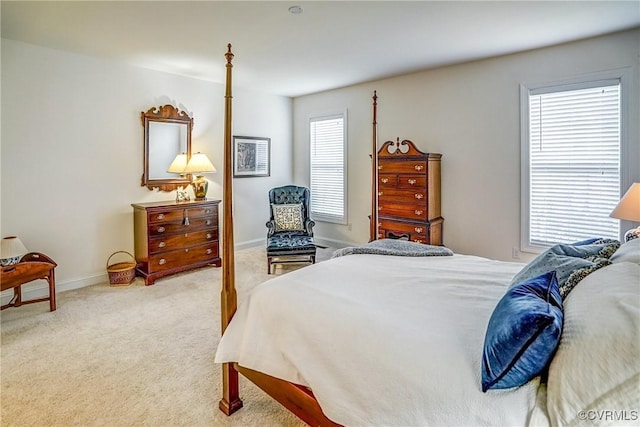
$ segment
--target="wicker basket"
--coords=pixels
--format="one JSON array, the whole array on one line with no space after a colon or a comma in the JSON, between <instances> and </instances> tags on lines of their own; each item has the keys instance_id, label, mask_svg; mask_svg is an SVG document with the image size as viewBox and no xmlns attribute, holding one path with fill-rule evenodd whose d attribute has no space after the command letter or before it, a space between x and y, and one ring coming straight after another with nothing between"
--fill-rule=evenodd
<instances>
[{"instance_id":1,"label":"wicker basket","mask_svg":"<svg viewBox=\"0 0 640 427\"><path fill-rule=\"evenodd\" d=\"M135 269L136 265L135 258L129 252L123 251L116 251L107 259L107 269L109 280L111 286L127 286L131 284L135 277ZM120 253L126 254L133 260L126 262L120 262L110 265L108 264L113 256Z\"/></svg>"}]
</instances>

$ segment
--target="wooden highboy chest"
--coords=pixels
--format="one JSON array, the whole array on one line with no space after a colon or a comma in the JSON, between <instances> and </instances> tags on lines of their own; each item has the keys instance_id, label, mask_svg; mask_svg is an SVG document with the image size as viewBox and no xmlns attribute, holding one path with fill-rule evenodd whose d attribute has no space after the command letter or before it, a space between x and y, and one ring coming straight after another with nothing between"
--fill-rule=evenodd
<instances>
[{"instance_id":1,"label":"wooden highboy chest","mask_svg":"<svg viewBox=\"0 0 640 427\"><path fill-rule=\"evenodd\" d=\"M442 245L442 228L444 220L441 216L441 154L420 152L410 140L385 142L378 152L377 189L377 230L378 238L398 238L433 245Z\"/></svg>"}]
</instances>

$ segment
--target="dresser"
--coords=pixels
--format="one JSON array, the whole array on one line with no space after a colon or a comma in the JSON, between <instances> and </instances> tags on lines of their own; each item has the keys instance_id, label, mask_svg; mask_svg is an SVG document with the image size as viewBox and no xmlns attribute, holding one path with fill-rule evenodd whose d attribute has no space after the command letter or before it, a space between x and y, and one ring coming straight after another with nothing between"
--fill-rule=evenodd
<instances>
[{"instance_id":1,"label":"dresser","mask_svg":"<svg viewBox=\"0 0 640 427\"><path fill-rule=\"evenodd\" d=\"M378 238L391 238L404 239L426 244L443 245L442 236L443 219L441 215L441 154L423 153L409 140L401 141L386 141L377 153L377 202Z\"/></svg>"},{"instance_id":2,"label":"dresser","mask_svg":"<svg viewBox=\"0 0 640 427\"><path fill-rule=\"evenodd\" d=\"M158 278L208 265L221 266L221 259L219 253L218 200L203 200L205 201L161 202L132 204L134 211L134 226L136 269L136 274L144 278L146 285L152 285Z\"/></svg>"}]
</instances>

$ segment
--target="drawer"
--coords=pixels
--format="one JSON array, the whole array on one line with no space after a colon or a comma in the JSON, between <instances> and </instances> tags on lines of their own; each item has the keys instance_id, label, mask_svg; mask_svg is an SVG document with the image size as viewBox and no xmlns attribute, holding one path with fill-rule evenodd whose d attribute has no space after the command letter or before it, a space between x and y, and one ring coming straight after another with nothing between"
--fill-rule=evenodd
<instances>
[{"instance_id":1,"label":"drawer","mask_svg":"<svg viewBox=\"0 0 640 427\"><path fill-rule=\"evenodd\" d=\"M407 161L397 162L399 161L384 161L380 160L378 166L378 173L422 173L426 174L427 168L427 162L423 160Z\"/></svg>"},{"instance_id":2,"label":"drawer","mask_svg":"<svg viewBox=\"0 0 640 427\"><path fill-rule=\"evenodd\" d=\"M425 189L421 189L409 190L390 188L379 188L378 195L379 204L386 204L393 201L399 202L408 203L425 208L427 203L427 195Z\"/></svg>"},{"instance_id":3,"label":"drawer","mask_svg":"<svg viewBox=\"0 0 640 427\"><path fill-rule=\"evenodd\" d=\"M396 187L397 185L397 175L393 174L379 174L378 177L378 183L379 187Z\"/></svg>"},{"instance_id":4,"label":"drawer","mask_svg":"<svg viewBox=\"0 0 640 427\"><path fill-rule=\"evenodd\" d=\"M184 225L182 220L178 222L164 223L157 223L149 224L148 231L150 237L161 236L173 234L181 234L210 229L217 228L217 216L208 216L210 217L189 218L189 225Z\"/></svg>"},{"instance_id":5,"label":"drawer","mask_svg":"<svg viewBox=\"0 0 640 427\"><path fill-rule=\"evenodd\" d=\"M217 227L215 229L197 232L162 236L149 239L149 251L151 254L160 252L186 248L210 242L217 241L219 237Z\"/></svg>"},{"instance_id":6,"label":"drawer","mask_svg":"<svg viewBox=\"0 0 640 427\"><path fill-rule=\"evenodd\" d=\"M181 249L155 254L149 257L148 268L148 273L152 273L181 267L186 265L213 260L218 257L218 241L189 248Z\"/></svg>"},{"instance_id":7,"label":"drawer","mask_svg":"<svg viewBox=\"0 0 640 427\"><path fill-rule=\"evenodd\" d=\"M387 202L383 204L380 200L378 206L378 214L381 216L392 216L414 220L427 220L427 211L426 207L408 204Z\"/></svg>"},{"instance_id":8,"label":"drawer","mask_svg":"<svg viewBox=\"0 0 640 427\"><path fill-rule=\"evenodd\" d=\"M428 237L420 235L408 233L401 230L393 229L379 229L378 234L378 239L388 238L392 239L409 240L418 243L429 244L429 240Z\"/></svg>"},{"instance_id":9,"label":"drawer","mask_svg":"<svg viewBox=\"0 0 640 427\"><path fill-rule=\"evenodd\" d=\"M400 188L419 188L425 191L427 184L427 180L426 176L422 175L398 175L397 182L398 182L397 187Z\"/></svg>"},{"instance_id":10,"label":"drawer","mask_svg":"<svg viewBox=\"0 0 640 427\"><path fill-rule=\"evenodd\" d=\"M387 219L380 219L378 223L379 228L387 230L394 230L399 233L406 233L416 237L420 237L426 239L428 235L429 229L429 225L425 223L407 223L389 220Z\"/></svg>"},{"instance_id":11,"label":"drawer","mask_svg":"<svg viewBox=\"0 0 640 427\"><path fill-rule=\"evenodd\" d=\"M214 215L215 217L217 212L214 206L209 206L205 207L197 207L178 209L159 209L149 210L148 215L148 219L149 223L166 222L181 221L185 218L194 218Z\"/></svg>"}]
</instances>

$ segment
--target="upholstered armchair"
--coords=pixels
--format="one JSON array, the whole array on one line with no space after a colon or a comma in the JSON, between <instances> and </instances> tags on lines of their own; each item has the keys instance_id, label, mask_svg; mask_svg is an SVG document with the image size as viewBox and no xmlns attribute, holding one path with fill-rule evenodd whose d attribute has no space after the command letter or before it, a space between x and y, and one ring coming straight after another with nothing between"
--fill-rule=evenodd
<instances>
[{"instance_id":1,"label":"upholstered armchair","mask_svg":"<svg viewBox=\"0 0 640 427\"><path fill-rule=\"evenodd\" d=\"M313 229L315 222L309 217L310 207L310 193L309 188L291 185L273 188L269 191L270 211L270 219L266 224L268 229L267 240L267 252L268 274L271 274L271 265L280 263L301 262L315 263L316 249L313 237Z\"/></svg>"}]
</instances>

